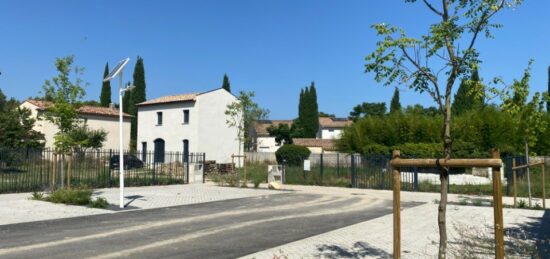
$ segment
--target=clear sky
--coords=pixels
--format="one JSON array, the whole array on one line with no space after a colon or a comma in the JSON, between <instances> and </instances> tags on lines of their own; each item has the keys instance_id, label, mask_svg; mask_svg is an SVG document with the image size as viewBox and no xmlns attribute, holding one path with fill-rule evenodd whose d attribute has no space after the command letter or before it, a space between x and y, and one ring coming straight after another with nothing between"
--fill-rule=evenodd
<instances>
[{"instance_id":1,"label":"clear sky","mask_svg":"<svg viewBox=\"0 0 550 259\"><path fill-rule=\"evenodd\" d=\"M342 1L314 0L259 1L253 0L215 1L211 0L181 1L5 1L0 3L0 87L6 95L22 100L38 94L45 80L55 75L54 59L61 56L75 55L77 65L87 68L83 79L89 83L86 99L98 100L104 66L107 61L112 66L122 58L132 58L125 74L125 82L130 80L137 55L144 58L148 99L166 95L209 90L221 86L223 74L228 73L233 92L240 90L255 91L257 103L271 111L270 119L284 119L297 117L297 105L300 88L315 80L320 111L346 117L352 107L361 102L389 102L394 89L380 85L364 72L364 57L373 50L377 39L369 25L382 22L398 25L413 33L424 33L435 17L421 4L407 4L400 0L377 1L355 0ZM509 80L520 77L530 58L534 59L531 86L536 91L545 91L547 87L547 68L550 64L550 0L529 0L515 10L499 13L495 20L505 26L495 33L495 39L482 39L478 46L483 62L479 75L486 80L500 75ZM400 97L403 105L414 104L433 105L432 99L404 88ZM117 100L116 91L113 91L113 100Z\"/></svg>"}]
</instances>

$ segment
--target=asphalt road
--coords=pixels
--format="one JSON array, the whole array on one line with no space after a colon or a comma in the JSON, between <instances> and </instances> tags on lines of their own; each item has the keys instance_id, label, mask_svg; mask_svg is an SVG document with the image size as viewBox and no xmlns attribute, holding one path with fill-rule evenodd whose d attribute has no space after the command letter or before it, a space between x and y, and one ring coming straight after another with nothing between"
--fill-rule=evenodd
<instances>
[{"instance_id":1,"label":"asphalt road","mask_svg":"<svg viewBox=\"0 0 550 259\"><path fill-rule=\"evenodd\" d=\"M156 209L127 211L118 213L0 226L0 258L117 258L121 257L144 258L235 258L378 217L391 213L392 203L388 200L373 200L360 195L343 197L293 193L279 194L190 205ZM403 203L403 208L417 205L412 203Z\"/></svg>"}]
</instances>

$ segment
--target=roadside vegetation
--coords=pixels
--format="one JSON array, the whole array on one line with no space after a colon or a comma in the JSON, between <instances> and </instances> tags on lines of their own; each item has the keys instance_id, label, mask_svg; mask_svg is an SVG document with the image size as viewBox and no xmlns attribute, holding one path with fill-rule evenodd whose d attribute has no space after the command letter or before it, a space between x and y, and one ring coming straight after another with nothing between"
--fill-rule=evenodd
<instances>
[{"instance_id":1,"label":"roadside vegetation","mask_svg":"<svg viewBox=\"0 0 550 259\"><path fill-rule=\"evenodd\" d=\"M85 186L69 189L58 189L48 193L34 192L32 195L32 199L35 200L45 201L55 203L60 203L64 204L71 205L87 206L93 208L100 208L105 209L110 205L105 198L99 197L95 199L91 198L93 191Z\"/></svg>"}]
</instances>

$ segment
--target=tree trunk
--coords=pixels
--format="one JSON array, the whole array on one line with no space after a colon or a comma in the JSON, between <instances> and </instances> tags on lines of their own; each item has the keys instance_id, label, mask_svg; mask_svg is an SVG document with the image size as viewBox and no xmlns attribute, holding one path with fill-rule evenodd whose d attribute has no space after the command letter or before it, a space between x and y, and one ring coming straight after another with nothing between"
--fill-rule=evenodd
<instances>
[{"instance_id":1,"label":"tree trunk","mask_svg":"<svg viewBox=\"0 0 550 259\"><path fill-rule=\"evenodd\" d=\"M438 210L438 222L440 238L439 249L439 254L438 259L446 258L447 246L446 216L447 199L449 178L449 172L448 168L441 168L440 176L441 188L441 195ZM450 98L446 98L445 113L443 129L444 151L444 155L445 159L450 159L452 150L451 127L451 113Z\"/></svg>"}]
</instances>

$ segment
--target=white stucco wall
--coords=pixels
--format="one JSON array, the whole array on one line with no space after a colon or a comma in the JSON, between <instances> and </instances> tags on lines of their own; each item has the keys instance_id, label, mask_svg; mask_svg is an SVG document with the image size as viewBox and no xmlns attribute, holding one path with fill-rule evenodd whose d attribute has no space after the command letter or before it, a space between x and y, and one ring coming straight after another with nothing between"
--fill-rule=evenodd
<instances>
[{"instance_id":1,"label":"white stucco wall","mask_svg":"<svg viewBox=\"0 0 550 259\"><path fill-rule=\"evenodd\" d=\"M320 130L320 134L317 134L317 137L323 139L341 139L342 129L338 128L321 128Z\"/></svg>"},{"instance_id":2,"label":"white stucco wall","mask_svg":"<svg viewBox=\"0 0 550 259\"><path fill-rule=\"evenodd\" d=\"M231 154L239 154L239 142L237 139L237 129L233 127L229 127L226 122L228 118L225 114L228 105L238 100L235 96L223 89L217 90L202 94L197 97L197 104L199 108L199 118L200 122L198 131L199 133L200 150L206 153L206 160L215 160L219 163L226 163L231 162ZM243 145L240 146L241 154L244 154Z\"/></svg>"},{"instance_id":3,"label":"white stucco wall","mask_svg":"<svg viewBox=\"0 0 550 259\"><path fill-rule=\"evenodd\" d=\"M236 139L237 135L237 130L226 125L227 118L225 112L227 105L237 100L235 96L222 89L202 94L197 96L196 101L181 102L138 106L138 135L137 142L138 150L141 150L143 141L147 143L147 152L154 152L154 140L161 137L165 142L165 152L183 152L183 140L189 140L189 152L205 152L207 160L215 160L219 163L227 163L231 161L231 154L237 154L239 145ZM189 110L189 124L183 124L183 110ZM157 125L157 112L163 112L163 125Z\"/></svg>"},{"instance_id":4,"label":"white stucco wall","mask_svg":"<svg viewBox=\"0 0 550 259\"><path fill-rule=\"evenodd\" d=\"M102 129L108 133L102 149L119 149L119 128L118 117L110 116L82 115L81 116L86 122L89 129L97 130ZM39 116L43 112L38 110L38 107L28 102L23 102L20 106L31 110L31 115L36 121L33 129L44 134L45 140L45 148L54 148L54 137L58 132L57 126ZM124 118L123 127L124 140L123 145L125 149L129 149L130 137L130 132L131 122L130 118Z\"/></svg>"},{"instance_id":5,"label":"white stucco wall","mask_svg":"<svg viewBox=\"0 0 550 259\"><path fill-rule=\"evenodd\" d=\"M281 147L279 146L278 146L275 140L275 137L257 137L256 142L257 140L256 147L257 152L275 152Z\"/></svg>"}]
</instances>

